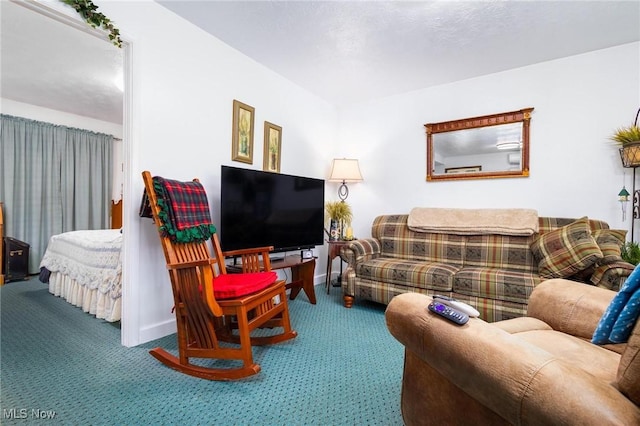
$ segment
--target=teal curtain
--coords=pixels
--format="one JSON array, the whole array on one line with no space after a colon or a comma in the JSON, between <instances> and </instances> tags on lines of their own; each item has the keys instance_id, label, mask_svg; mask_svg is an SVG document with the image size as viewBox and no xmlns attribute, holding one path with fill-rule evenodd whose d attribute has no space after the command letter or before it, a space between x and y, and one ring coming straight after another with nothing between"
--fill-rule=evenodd
<instances>
[{"instance_id":1,"label":"teal curtain","mask_svg":"<svg viewBox=\"0 0 640 426\"><path fill-rule=\"evenodd\" d=\"M84 130L0 114L0 202L4 202L5 235L30 244L29 273L39 273L39 264L51 236L64 232L89 229L106 229L110 227L110 217L112 174L112 154L113 136Z\"/></svg>"}]
</instances>

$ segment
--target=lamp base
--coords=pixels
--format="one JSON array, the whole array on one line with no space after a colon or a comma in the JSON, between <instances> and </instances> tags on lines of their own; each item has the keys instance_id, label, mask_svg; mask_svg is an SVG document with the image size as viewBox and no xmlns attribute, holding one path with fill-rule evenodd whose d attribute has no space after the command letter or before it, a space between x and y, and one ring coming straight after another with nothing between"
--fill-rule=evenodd
<instances>
[{"instance_id":1,"label":"lamp base","mask_svg":"<svg viewBox=\"0 0 640 426\"><path fill-rule=\"evenodd\" d=\"M345 201L348 196L349 192L348 188L345 181L344 180L340 186L339 185L338 192L338 197L339 197L341 201Z\"/></svg>"}]
</instances>

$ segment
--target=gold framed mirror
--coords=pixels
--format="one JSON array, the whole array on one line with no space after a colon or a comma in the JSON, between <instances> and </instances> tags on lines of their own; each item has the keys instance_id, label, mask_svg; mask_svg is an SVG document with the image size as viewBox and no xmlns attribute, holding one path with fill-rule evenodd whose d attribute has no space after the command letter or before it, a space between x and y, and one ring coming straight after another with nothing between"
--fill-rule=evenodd
<instances>
[{"instance_id":1,"label":"gold framed mirror","mask_svg":"<svg viewBox=\"0 0 640 426\"><path fill-rule=\"evenodd\" d=\"M427 181L517 177L529 177L529 140L531 113L534 108L526 108L521 110L436 123L425 124L427 136Z\"/></svg>"}]
</instances>

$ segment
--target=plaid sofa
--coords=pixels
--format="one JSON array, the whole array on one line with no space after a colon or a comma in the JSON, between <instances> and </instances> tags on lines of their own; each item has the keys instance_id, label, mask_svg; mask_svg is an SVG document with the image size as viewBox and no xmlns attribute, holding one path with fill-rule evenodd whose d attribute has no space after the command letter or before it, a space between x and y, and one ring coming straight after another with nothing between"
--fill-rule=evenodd
<instances>
[{"instance_id":1,"label":"plaid sofa","mask_svg":"<svg viewBox=\"0 0 640 426\"><path fill-rule=\"evenodd\" d=\"M539 217L539 233L531 236L437 234L411 231L407 225L408 215L385 215L375 218L372 227L372 238L356 240L341 248L341 256L348 264L341 283L346 307L351 307L355 297L386 304L396 295L408 292L449 295L476 307L484 320L491 322L525 315L529 297L533 288L545 279L538 274L538 263L535 259L530 246L540 235L573 223L577 219ZM615 290L634 268L630 264L620 261L582 271L569 278ZM609 229L604 221L589 220L590 230Z\"/></svg>"}]
</instances>

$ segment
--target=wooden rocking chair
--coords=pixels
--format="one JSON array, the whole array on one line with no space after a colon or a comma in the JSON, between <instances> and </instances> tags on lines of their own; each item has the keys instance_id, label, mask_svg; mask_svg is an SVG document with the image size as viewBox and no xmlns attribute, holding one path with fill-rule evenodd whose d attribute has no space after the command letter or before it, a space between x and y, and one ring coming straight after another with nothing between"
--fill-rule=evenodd
<instances>
[{"instance_id":1,"label":"wooden rocking chair","mask_svg":"<svg viewBox=\"0 0 640 426\"><path fill-rule=\"evenodd\" d=\"M179 356L174 355L161 348L153 348L149 353L166 365L188 375L213 380L234 380L257 374L261 367L253 361L252 345L265 345L281 342L296 337L298 333L291 328L284 281L278 280L274 272L263 272L270 271L269 251L273 248L266 247L223 253L216 233L211 234L213 257L206 242L175 243L159 229L163 225L157 195L151 174L146 170L142 174L153 219L158 227L172 286L174 296ZM202 361L197 365L191 363L190 358L233 360L230 364L237 365L240 360L243 365L226 368L206 367ZM243 274L227 274L224 259L225 254L242 258ZM249 333L258 328L282 328L282 333L253 338ZM222 297L215 295L225 291L234 293L236 289L240 296L231 296L227 293Z\"/></svg>"}]
</instances>

